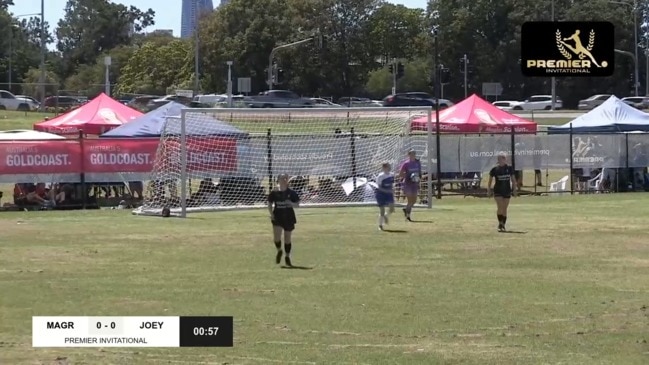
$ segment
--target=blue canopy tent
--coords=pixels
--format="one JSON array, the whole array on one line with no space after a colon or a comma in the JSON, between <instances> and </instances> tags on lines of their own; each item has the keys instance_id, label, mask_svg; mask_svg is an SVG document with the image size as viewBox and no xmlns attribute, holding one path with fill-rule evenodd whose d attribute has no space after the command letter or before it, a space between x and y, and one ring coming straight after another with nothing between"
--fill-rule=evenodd
<instances>
[{"instance_id":1,"label":"blue canopy tent","mask_svg":"<svg viewBox=\"0 0 649 365\"><path fill-rule=\"evenodd\" d=\"M613 95L607 100L587 113L580 116L568 123L560 126L548 127L548 134L570 133L572 128L572 133L603 133L630 132L634 131L649 132L649 114L635 108L627 104Z\"/></svg>"},{"instance_id":2,"label":"blue canopy tent","mask_svg":"<svg viewBox=\"0 0 649 365\"><path fill-rule=\"evenodd\" d=\"M180 103L170 102L121 126L101 135L100 138L137 138L160 137L168 117L176 117L180 120L181 110L186 107ZM225 136L234 137L242 139L248 137L248 133L240 130L207 114L190 113L186 115L186 134L190 136ZM180 122L176 123L171 123L166 126L166 134L175 135L180 134ZM196 123L199 119L201 123Z\"/></svg>"}]
</instances>

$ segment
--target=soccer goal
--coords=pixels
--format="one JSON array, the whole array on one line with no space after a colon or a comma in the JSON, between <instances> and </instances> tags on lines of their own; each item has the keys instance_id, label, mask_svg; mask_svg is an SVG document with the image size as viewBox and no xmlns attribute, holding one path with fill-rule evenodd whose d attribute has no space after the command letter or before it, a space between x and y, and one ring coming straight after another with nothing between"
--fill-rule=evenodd
<instances>
[{"instance_id":1,"label":"soccer goal","mask_svg":"<svg viewBox=\"0 0 649 365\"><path fill-rule=\"evenodd\" d=\"M219 108L211 109L183 109L180 116L167 118L161 136L152 172L143 205L133 213L158 215L165 208L169 208L172 214L184 216L189 212L265 207L268 191L274 187L278 174L289 174L291 188L297 191L301 198L301 206L314 207L371 205L375 203L372 182L381 169L381 163L390 162L397 174L399 166L407 157L407 151L415 150L422 164L423 175L418 205L430 207L433 195L432 177L434 149L430 108L377 108L286 109ZM428 116L428 131L411 128L411 120Z\"/></svg>"}]
</instances>

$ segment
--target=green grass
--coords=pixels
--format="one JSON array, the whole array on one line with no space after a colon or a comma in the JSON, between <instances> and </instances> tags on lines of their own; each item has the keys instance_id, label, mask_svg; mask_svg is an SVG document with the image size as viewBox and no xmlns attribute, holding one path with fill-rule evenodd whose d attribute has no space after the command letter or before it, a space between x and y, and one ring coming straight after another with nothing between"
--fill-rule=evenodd
<instances>
[{"instance_id":1,"label":"green grass","mask_svg":"<svg viewBox=\"0 0 649 365\"><path fill-rule=\"evenodd\" d=\"M407 233L379 233L375 226L375 208L301 209L294 244L294 264L314 267L310 270L283 270L276 266L266 213L261 210L193 215L187 220L132 216L126 211L50 212L8 213L0 215L3 238L0 248L0 364L435 364L616 364L646 364L648 360L649 248L646 232L646 210L649 194L608 194L570 197L522 197L512 201L508 227L526 234L496 234L494 204L488 199L451 198L436 202L436 209L416 211L414 217L423 222L408 224L394 216L390 227ZM31 317L35 315L232 315L235 319L235 347L231 349L188 348L184 349L31 349Z\"/></svg>"},{"instance_id":2,"label":"green grass","mask_svg":"<svg viewBox=\"0 0 649 365\"><path fill-rule=\"evenodd\" d=\"M23 112L0 110L0 130L11 130L22 129L33 130L33 124L42 121L46 118L53 118L55 115L51 113L29 112Z\"/></svg>"},{"instance_id":3,"label":"green grass","mask_svg":"<svg viewBox=\"0 0 649 365\"><path fill-rule=\"evenodd\" d=\"M328 123L324 126L320 124L314 131L314 121L319 120L315 118L294 118L289 122L278 123L274 120L272 127L276 133L332 133L337 127L346 133L353 125L356 133L378 133L387 131L397 133L402 131L400 127L395 125L391 122L386 122L385 118L358 118L354 120L349 120L342 116L327 119ZM33 129L33 124L42 121L46 118L52 118L56 116L50 113L30 112L20 112L0 110L0 129L4 130L19 129ZM269 119L258 116L252 119L232 118L223 118L229 123L250 133L267 133ZM535 121L540 125L560 125L569 122L571 118L540 118L536 116Z\"/></svg>"}]
</instances>

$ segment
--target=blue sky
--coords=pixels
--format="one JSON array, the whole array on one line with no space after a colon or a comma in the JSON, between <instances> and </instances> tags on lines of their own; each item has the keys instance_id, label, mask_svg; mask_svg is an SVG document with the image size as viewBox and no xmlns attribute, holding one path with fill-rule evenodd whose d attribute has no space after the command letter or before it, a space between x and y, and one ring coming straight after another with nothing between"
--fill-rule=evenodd
<instances>
[{"instance_id":1,"label":"blue sky","mask_svg":"<svg viewBox=\"0 0 649 365\"><path fill-rule=\"evenodd\" d=\"M173 29L175 35L179 35L180 24L181 4L181 0L114 0L113 2L120 3L128 6L132 5L142 9L152 8L156 13L155 19L156 23L153 29ZM46 21L54 27L63 15L67 0L45 0L45 15ZM40 8L41 0L14 0L15 5L9 9L14 15L18 15L40 13ZM427 0L388 0L393 3L402 4L411 7L425 8ZM215 5L219 4L221 0L213 0ZM174 6L169 6L173 3L177 4Z\"/></svg>"}]
</instances>

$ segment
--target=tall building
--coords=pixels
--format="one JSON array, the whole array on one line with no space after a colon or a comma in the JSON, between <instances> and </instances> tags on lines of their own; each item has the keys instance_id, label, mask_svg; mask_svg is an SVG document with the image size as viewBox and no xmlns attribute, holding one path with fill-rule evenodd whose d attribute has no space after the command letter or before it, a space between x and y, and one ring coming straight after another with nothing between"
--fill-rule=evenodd
<instances>
[{"instance_id":1,"label":"tall building","mask_svg":"<svg viewBox=\"0 0 649 365\"><path fill-rule=\"evenodd\" d=\"M214 8L212 0L183 0L182 3L181 28L181 38L187 38L191 37L196 27L197 21L201 13L213 11Z\"/></svg>"}]
</instances>

